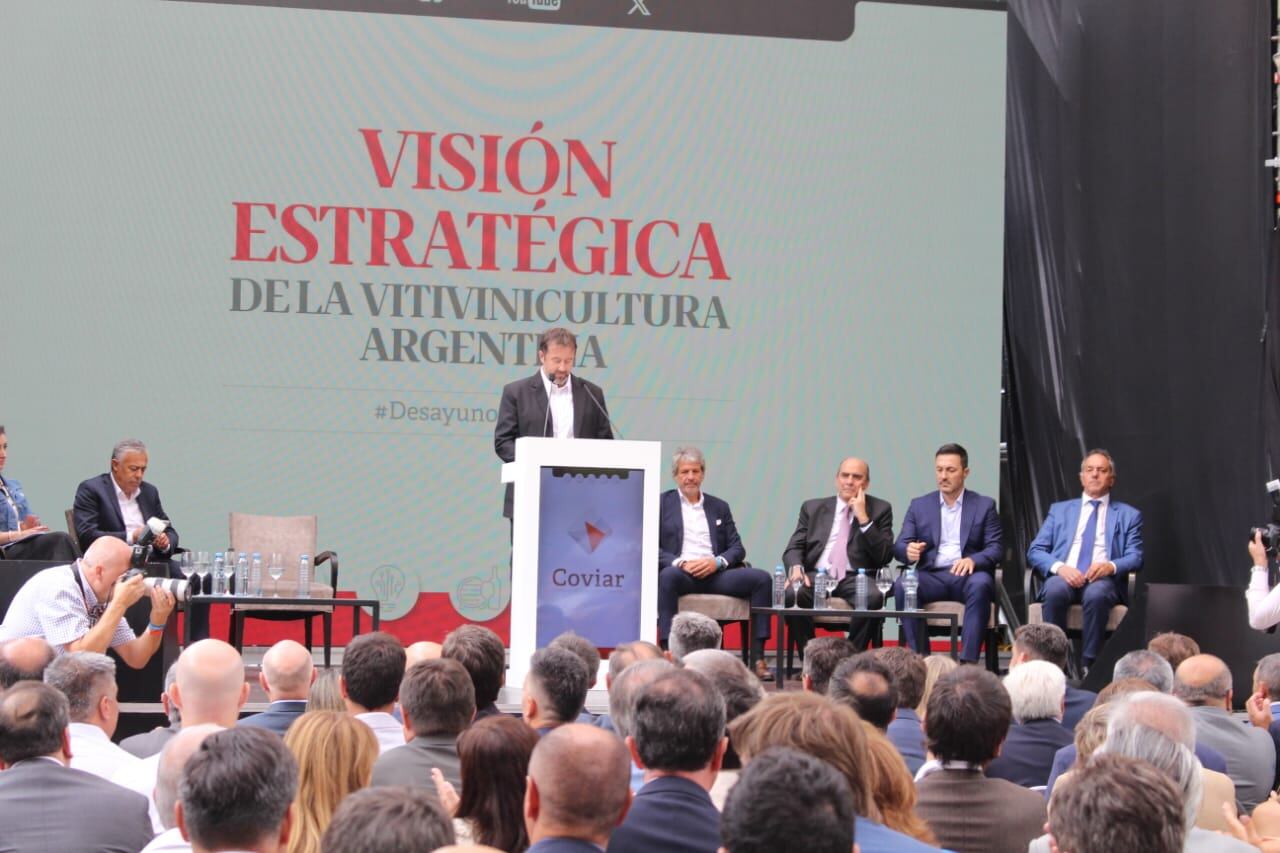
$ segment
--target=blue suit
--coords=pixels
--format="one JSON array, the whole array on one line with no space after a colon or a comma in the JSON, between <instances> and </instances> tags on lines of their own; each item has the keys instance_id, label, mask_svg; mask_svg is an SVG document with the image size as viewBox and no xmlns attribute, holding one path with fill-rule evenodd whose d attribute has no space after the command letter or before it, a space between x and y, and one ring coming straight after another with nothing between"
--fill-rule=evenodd
<instances>
[{"instance_id":1,"label":"blue suit","mask_svg":"<svg viewBox=\"0 0 1280 853\"><path fill-rule=\"evenodd\" d=\"M593 843L580 839L556 837L558 838L545 838L528 848L527 853L601 853L602 849Z\"/></svg>"},{"instance_id":2,"label":"blue suit","mask_svg":"<svg viewBox=\"0 0 1280 853\"><path fill-rule=\"evenodd\" d=\"M1043 525L1030 546L1027 554L1029 565L1047 580L1040 592L1044 620L1066 629L1068 608L1078 602L1083 608L1083 660L1087 666L1095 660L1102 644L1111 607L1118 603L1127 603L1128 573L1140 571L1143 561L1142 514L1132 506L1113 500L1109 501L1105 517L1105 530L1101 532L1106 546L1107 559L1115 565L1115 574L1086 584L1080 589L1073 588L1062 578L1052 573L1051 568L1056 562L1065 562L1073 545L1080 518L1082 498L1053 503Z\"/></svg>"},{"instance_id":3,"label":"blue suit","mask_svg":"<svg viewBox=\"0 0 1280 853\"><path fill-rule=\"evenodd\" d=\"M673 776L663 776L648 781L636 795L623 823L613 832L607 849L609 853L652 853L657 850L666 853L716 853L720 846L720 815L706 790L690 780Z\"/></svg>"},{"instance_id":4,"label":"blue suit","mask_svg":"<svg viewBox=\"0 0 1280 853\"><path fill-rule=\"evenodd\" d=\"M899 707L895 719L890 722L885 734L902 757L910 773L914 776L926 760L926 751L924 735L921 721L913 708Z\"/></svg>"},{"instance_id":5,"label":"blue suit","mask_svg":"<svg viewBox=\"0 0 1280 853\"><path fill-rule=\"evenodd\" d=\"M238 720L238 726L256 726L266 728L282 736L286 733L289 728L307 709L307 700L277 700L270 703L267 710Z\"/></svg>"},{"instance_id":6,"label":"blue suit","mask_svg":"<svg viewBox=\"0 0 1280 853\"><path fill-rule=\"evenodd\" d=\"M912 500L905 516L900 534L894 546L894 554L899 561L907 563L907 544L922 540L927 546L917 562L919 606L936 601L962 601L965 605L962 633L962 660L977 661L990 615L991 602L994 596L994 570L1002 555L1002 531L994 500L970 490L964 490L962 500L959 535L961 557L974 560L974 572L966 576L951 575L950 566L934 566L942 533L941 492L935 491ZM910 646L918 653L928 654L928 646L924 619L905 619L903 625ZM899 611L904 607L905 596L900 578L894 583L894 593Z\"/></svg>"}]
</instances>

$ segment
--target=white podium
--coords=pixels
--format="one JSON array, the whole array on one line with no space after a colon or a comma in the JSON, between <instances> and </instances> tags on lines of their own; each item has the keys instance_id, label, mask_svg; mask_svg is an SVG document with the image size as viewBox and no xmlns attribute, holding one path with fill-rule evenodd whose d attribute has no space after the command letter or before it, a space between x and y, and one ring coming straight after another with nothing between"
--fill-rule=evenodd
<instances>
[{"instance_id":1,"label":"white podium","mask_svg":"<svg viewBox=\"0 0 1280 853\"><path fill-rule=\"evenodd\" d=\"M572 630L604 649L637 639L651 638L656 626L658 505L661 470L660 442L524 437L516 440L515 461L502 465L502 482L514 483L512 572L510 621L511 647L506 685L521 687L531 654L565 630Z\"/></svg>"}]
</instances>

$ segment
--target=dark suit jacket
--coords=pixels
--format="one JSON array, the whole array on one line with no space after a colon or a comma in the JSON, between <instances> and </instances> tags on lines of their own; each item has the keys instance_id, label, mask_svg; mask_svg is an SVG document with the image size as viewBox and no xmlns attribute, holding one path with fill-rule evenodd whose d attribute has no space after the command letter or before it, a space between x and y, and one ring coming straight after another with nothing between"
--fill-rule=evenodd
<instances>
[{"instance_id":1,"label":"dark suit jacket","mask_svg":"<svg viewBox=\"0 0 1280 853\"><path fill-rule=\"evenodd\" d=\"M902 757L910 773L914 775L926 760L925 739L920 719L913 708L898 708L895 719L889 723L886 735Z\"/></svg>"},{"instance_id":2,"label":"dark suit jacket","mask_svg":"<svg viewBox=\"0 0 1280 853\"><path fill-rule=\"evenodd\" d=\"M1047 818L1045 800L1041 794L1000 779L987 779L980 770L944 770L930 773L917 783L918 799L916 813L928 823L943 848L961 853L1025 853L1031 840L1041 835Z\"/></svg>"},{"instance_id":3,"label":"dark suit jacket","mask_svg":"<svg viewBox=\"0 0 1280 853\"><path fill-rule=\"evenodd\" d=\"M835 495L829 497L807 500L802 504L796 527L783 554L783 565L788 569L794 565L802 565L806 571L816 571L818 561L830 536L835 518ZM891 505L887 501L868 495L866 503L871 526L863 533L854 519L847 549L850 569L865 567L874 575L874 571L888 564L893 557L893 522Z\"/></svg>"},{"instance_id":4,"label":"dark suit jacket","mask_svg":"<svg viewBox=\"0 0 1280 853\"><path fill-rule=\"evenodd\" d=\"M83 481L77 489L73 507L73 517L78 540L82 550L86 550L95 539L104 536L111 536L126 540L125 524L115 494L115 485L109 472ZM138 503L144 521L152 516L167 519L169 515L164 511L156 487L145 481L139 486ZM165 529L170 541L170 548L163 555L170 555L178 548L178 534L171 525Z\"/></svg>"},{"instance_id":5,"label":"dark suit jacket","mask_svg":"<svg viewBox=\"0 0 1280 853\"><path fill-rule=\"evenodd\" d=\"M435 786L431 773L432 767L438 767L446 778L457 790L461 792L460 763L457 753L456 736L444 735L416 736L404 746L391 749L381 755L374 764L370 786L408 786L427 789L434 794Z\"/></svg>"},{"instance_id":6,"label":"dark suit jacket","mask_svg":"<svg viewBox=\"0 0 1280 853\"><path fill-rule=\"evenodd\" d=\"M706 516L714 555L725 559L729 567L739 566L745 561L746 553L739 536L729 505L723 500L703 492L703 510ZM659 541L659 570L672 564L682 553L684 534L680 492L675 489L663 492L660 498Z\"/></svg>"},{"instance_id":7,"label":"dark suit jacket","mask_svg":"<svg viewBox=\"0 0 1280 853\"><path fill-rule=\"evenodd\" d=\"M0 853L113 853L138 853L153 837L147 798L88 773L40 759L19 763L0 774Z\"/></svg>"},{"instance_id":8,"label":"dark suit jacket","mask_svg":"<svg viewBox=\"0 0 1280 853\"><path fill-rule=\"evenodd\" d=\"M635 796L633 803L622 824L614 832L607 847L608 853L652 853L657 850L666 853L716 853L720 846L719 813L707 792L694 782L678 777L660 777L646 783Z\"/></svg>"},{"instance_id":9,"label":"dark suit jacket","mask_svg":"<svg viewBox=\"0 0 1280 853\"><path fill-rule=\"evenodd\" d=\"M991 573L1002 556L1002 530L994 500L971 490L965 490L960 521L961 556L973 559L976 570ZM903 521L903 526L894 547L894 554L899 561L907 564L906 548L911 541L925 541L928 546L921 555L917 566L922 570L933 569L942 530L940 492L935 491L912 500Z\"/></svg>"},{"instance_id":10,"label":"dark suit jacket","mask_svg":"<svg viewBox=\"0 0 1280 853\"><path fill-rule=\"evenodd\" d=\"M270 703L267 710L244 718L239 720L237 725L263 727L283 736L295 720L299 718L307 710L307 700L278 700Z\"/></svg>"},{"instance_id":11,"label":"dark suit jacket","mask_svg":"<svg viewBox=\"0 0 1280 853\"><path fill-rule=\"evenodd\" d=\"M546 838L528 848L527 853L600 853L601 848L585 840L569 838Z\"/></svg>"},{"instance_id":12,"label":"dark suit jacket","mask_svg":"<svg viewBox=\"0 0 1280 853\"><path fill-rule=\"evenodd\" d=\"M180 726L157 727L150 731L131 736L122 740L119 745L126 751L140 758L146 758L159 753L173 736L177 734Z\"/></svg>"},{"instance_id":13,"label":"dark suit jacket","mask_svg":"<svg viewBox=\"0 0 1280 853\"><path fill-rule=\"evenodd\" d=\"M1098 695L1091 691L1085 690L1068 685L1066 689L1064 714L1062 724L1068 730L1073 731L1077 723L1093 706Z\"/></svg>"},{"instance_id":14,"label":"dark suit jacket","mask_svg":"<svg viewBox=\"0 0 1280 853\"><path fill-rule=\"evenodd\" d=\"M540 369L534 376L507 384L503 389L494 434L494 450L503 462L514 462L516 438L530 436L550 436L552 427L548 412L548 400ZM570 376L574 415L573 438L613 439L603 392L598 386L575 375ZM512 485L508 483L504 504L504 516L511 518L513 495Z\"/></svg>"},{"instance_id":15,"label":"dark suit jacket","mask_svg":"<svg viewBox=\"0 0 1280 853\"><path fill-rule=\"evenodd\" d=\"M1000 756L987 766L986 775L990 778L1007 780L1024 787L1043 786L1047 784L1056 754L1062 747L1073 743L1073 734L1059 722L1052 719L1040 719L1012 725L1002 748Z\"/></svg>"}]
</instances>

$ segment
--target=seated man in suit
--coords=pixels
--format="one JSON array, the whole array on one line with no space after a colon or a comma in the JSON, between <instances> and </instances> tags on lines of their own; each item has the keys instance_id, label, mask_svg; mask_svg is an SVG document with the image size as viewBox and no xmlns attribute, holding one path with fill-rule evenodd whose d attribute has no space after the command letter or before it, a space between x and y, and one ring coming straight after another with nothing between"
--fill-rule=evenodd
<instances>
[{"instance_id":1,"label":"seated man in suit","mask_svg":"<svg viewBox=\"0 0 1280 853\"><path fill-rule=\"evenodd\" d=\"M30 636L0 642L0 692L22 680L41 681L45 670L56 656L54 648L41 636Z\"/></svg>"},{"instance_id":2,"label":"seated man in suit","mask_svg":"<svg viewBox=\"0 0 1280 853\"><path fill-rule=\"evenodd\" d=\"M1184 847L1186 832L1183 802L1171 778L1145 761L1114 754L1095 754L1080 779L1068 785L1053 802L1055 806L1048 828L1055 845L1052 849L1082 853L1108 853L1137 847L1147 853L1179 853L1197 848Z\"/></svg>"},{"instance_id":3,"label":"seated man in suit","mask_svg":"<svg viewBox=\"0 0 1280 853\"><path fill-rule=\"evenodd\" d=\"M697 447L681 447L672 458L672 474L679 488L665 491L660 497L658 624L659 643L664 649L680 596L697 593L724 595L750 600L752 607L769 607L772 596L772 579L768 572L743 565L746 555L729 506L725 501L701 491L706 469L705 457ZM763 660L763 647L770 634L770 618L755 619L755 635L752 639L751 660L762 677L767 677L767 666Z\"/></svg>"},{"instance_id":4,"label":"seated man in suit","mask_svg":"<svg viewBox=\"0 0 1280 853\"><path fill-rule=\"evenodd\" d=\"M461 790L460 765L456 742L459 734L471 724L476 710L474 688L466 669L455 660L442 658L417 663L407 671L400 688L399 698L406 744L383 753L375 763L370 784L375 786L406 785L435 789L431 769L438 768L455 790Z\"/></svg>"},{"instance_id":5,"label":"seated man in suit","mask_svg":"<svg viewBox=\"0 0 1280 853\"><path fill-rule=\"evenodd\" d=\"M1005 689L1009 694L1015 723L1011 726L999 756L986 767L986 777L1004 779L1025 787L1046 786L1056 753L1063 747L1073 743L1073 735L1061 723L1064 704L1065 677L1061 669L1046 661L1028 661L1011 670L1004 680Z\"/></svg>"},{"instance_id":6,"label":"seated man in suit","mask_svg":"<svg viewBox=\"0 0 1280 853\"><path fill-rule=\"evenodd\" d=\"M536 651L531 657L522 692L522 716L526 723L543 735L555 728L576 721L584 708L587 695L595 674L589 674L581 658L564 648L548 647Z\"/></svg>"},{"instance_id":7,"label":"seated man in suit","mask_svg":"<svg viewBox=\"0 0 1280 853\"><path fill-rule=\"evenodd\" d=\"M1245 704L1252 725L1268 732L1276 746L1278 756L1280 756L1280 653L1273 653L1260 658L1254 670L1253 681L1253 692ZM1276 784L1280 784L1280 760L1278 760Z\"/></svg>"},{"instance_id":8,"label":"seated man in suit","mask_svg":"<svg viewBox=\"0 0 1280 853\"><path fill-rule=\"evenodd\" d=\"M1082 461L1080 480L1084 490L1083 497L1053 504L1044 523L1028 550L1028 565L1047 579L1040 593L1044 620L1066 630L1069 607L1078 603L1083 607L1083 663L1086 668L1092 665L1102 645L1111 607L1127 601L1128 573L1139 571L1143 563L1142 516L1136 508L1109 498L1115 482L1115 465L1107 450L1091 449Z\"/></svg>"},{"instance_id":9,"label":"seated man in suit","mask_svg":"<svg viewBox=\"0 0 1280 853\"><path fill-rule=\"evenodd\" d=\"M753 760L732 790L725 805L722 822L723 849L729 853L847 853L854 848L855 816L847 783L831 765L797 750L785 747L778 747L767 751ZM795 808L796 803L806 804L804 832L797 832L794 823L776 819Z\"/></svg>"},{"instance_id":10,"label":"seated man in suit","mask_svg":"<svg viewBox=\"0 0 1280 853\"><path fill-rule=\"evenodd\" d=\"M327 853L369 853L375 851L421 850L425 851L471 849L453 846L456 836L453 823L437 798L430 792L420 788L398 787L377 787L354 791L342 800L321 840L321 849Z\"/></svg>"},{"instance_id":11,"label":"seated man in suit","mask_svg":"<svg viewBox=\"0 0 1280 853\"><path fill-rule=\"evenodd\" d=\"M136 765L140 760L111 741L118 723L120 713L115 661L106 655L95 652L73 652L57 657L45 671L44 681L64 694L68 699L70 719L68 729L71 751L71 767L108 780L123 768Z\"/></svg>"},{"instance_id":12,"label":"seated man in suit","mask_svg":"<svg viewBox=\"0 0 1280 853\"><path fill-rule=\"evenodd\" d=\"M240 720L239 725L261 726L283 736L294 721L306 711L308 698L316 673L310 651L294 640L282 640L271 647L263 656L258 679L270 702L267 710Z\"/></svg>"},{"instance_id":13,"label":"seated man in suit","mask_svg":"<svg viewBox=\"0 0 1280 853\"><path fill-rule=\"evenodd\" d=\"M476 720L500 714L496 702L505 678L506 664L506 651L502 640L491 630L480 625L466 624L455 629L447 635L442 646L442 657L457 660L468 671L474 687L476 707Z\"/></svg>"},{"instance_id":14,"label":"seated man in suit","mask_svg":"<svg viewBox=\"0 0 1280 853\"><path fill-rule=\"evenodd\" d=\"M0 557L12 560L41 560L70 562L78 556L79 552L74 542L66 532L52 531L36 516L32 514L25 494L20 483L16 480L0 476ZM8 441L4 426L0 424L0 473L4 469L7 458Z\"/></svg>"},{"instance_id":15,"label":"seated man in suit","mask_svg":"<svg viewBox=\"0 0 1280 853\"><path fill-rule=\"evenodd\" d=\"M379 631L358 636L346 647L339 684L348 712L369 726L378 740L381 754L406 743L404 724L393 715L405 669L406 656L400 640L391 634Z\"/></svg>"},{"instance_id":16,"label":"seated man in suit","mask_svg":"<svg viewBox=\"0 0 1280 853\"><path fill-rule=\"evenodd\" d=\"M967 450L958 444L944 444L935 455L935 473L938 490L912 500L893 551L900 562L916 564L918 583L917 599L919 606L938 601L964 601L961 661L977 662L990 616L990 606L995 591L994 570L1002 555L1001 528L994 500L964 488L969 471ZM911 649L925 655L929 650L925 619L906 619L902 624ZM905 595L900 576L893 586L898 610L904 609Z\"/></svg>"},{"instance_id":17,"label":"seated man in suit","mask_svg":"<svg viewBox=\"0 0 1280 853\"><path fill-rule=\"evenodd\" d=\"M887 735L888 728L895 716L898 705L898 699L892 673L873 651L866 651L842 661L833 672L826 694L832 699L852 709L865 722Z\"/></svg>"},{"instance_id":18,"label":"seated man in suit","mask_svg":"<svg viewBox=\"0 0 1280 853\"><path fill-rule=\"evenodd\" d=\"M192 847L184 841L176 822L176 805L183 771L187 762L196 751L205 738L225 729L217 725L205 724L184 729L167 742L160 752L153 798L157 813L164 831L157 835L141 853L187 853Z\"/></svg>"},{"instance_id":19,"label":"seated man in suit","mask_svg":"<svg viewBox=\"0 0 1280 853\"><path fill-rule=\"evenodd\" d=\"M1013 650L1009 665L1010 670L1023 663L1034 660L1048 661L1066 672L1070 649L1069 640L1061 628L1050 623L1035 623L1020 626L1015 632ZM1074 730L1076 724L1093 705L1097 697L1096 693L1066 685L1065 707L1062 717L1062 725L1069 730Z\"/></svg>"},{"instance_id":20,"label":"seated man in suit","mask_svg":"<svg viewBox=\"0 0 1280 853\"><path fill-rule=\"evenodd\" d=\"M524 806L524 816L531 844L527 853L599 853L609 842L610 837L628 812L632 797L628 784L629 760L627 749L618 737L597 727L583 724L568 724L549 733L539 741L530 758Z\"/></svg>"},{"instance_id":21,"label":"seated man in suit","mask_svg":"<svg viewBox=\"0 0 1280 853\"><path fill-rule=\"evenodd\" d=\"M907 648L896 646L886 646L873 652L890 671L898 702L898 706L893 720L889 723L886 734L904 760L910 773L914 775L925 762L925 751L923 727L916 710L923 697L927 673L927 669L924 658Z\"/></svg>"},{"instance_id":22,"label":"seated man in suit","mask_svg":"<svg viewBox=\"0 0 1280 853\"><path fill-rule=\"evenodd\" d=\"M801 608L811 607L813 600L812 584L819 568L826 567L834 584L832 596L854 604L856 574L859 567L868 570L868 609L881 609L884 599L875 585L875 572L892 560L893 546L892 506L886 501L868 494L870 475L868 463L850 456L841 462L835 478L836 496L807 500L802 504L796 527L783 553L783 565L789 567L790 580L802 579L803 583L797 594L788 584L787 605L797 602ZM874 620L852 618L848 637L858 652L868 647L875 626ZM792 616L789 620L790 630L802 647L814 634L812 619Z\"/></svg>"}]
</instances>

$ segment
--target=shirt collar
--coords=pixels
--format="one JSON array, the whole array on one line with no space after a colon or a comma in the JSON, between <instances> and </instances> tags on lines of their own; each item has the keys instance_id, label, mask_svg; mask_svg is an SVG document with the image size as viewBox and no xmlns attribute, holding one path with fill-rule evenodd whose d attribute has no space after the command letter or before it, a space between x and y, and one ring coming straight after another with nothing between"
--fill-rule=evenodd
<instances>
[{"instance_id":1,"label":"shirt collar","mask_svg":"<svg viewBox=\"0 0 1280 853\"><path fill-rule=\"evenodd\" d=\"M698 501L695 503L689 501L682 490L677 489L677 492L683 505L692 508L701 508L703 505L705 497L705 493L700 492Z\"/></svg>"},{"instance_id":2,"label":"shirt collar","mask_svg":"<svg viewBox=\"0 0 1280 853\"><path fill-rule=\"evenodd\" d=\"M1090 506L1091 501L1096 500L1100 501L1099 508L1104 509L1109 508L1109 502L1110 492L1098 498L1092 498L1086 493L1082 492L1081 505L1083 509L1087 510Z\"/></svg>"},{"instance_id":3,"label":"shirt collar","mask_svg":"<svg viewBox=\"0 0 1280 853\"><path fill-rule=\"evenodd\" d=\"M962 489L956 499L954 506L958 508L962 507L963 505L965 494L967 490ZM938 494L940 506L944 509L947 509L947 505L944 494L939 489Z\"/></svg>"},{"instance_id":4,"label":"shirt collar","mask_svg":"<svg viewBox=\"0 0 1280 853\"><path fill-rule=\"evenodd\" d=\"M115 479L113 475L111 478L114 489L118 500L122 502L126 502L135 500L140 492L140 488L138 489L131 495L126 494Z\"/></svg>"},{"instance_id":5,"label":"shirt collar","mask_svg":"<svg viewBox=\"0 0 1280 853\"><path fill-rule=\"evenodd\" d=\"M567 379L563 387L556 386L547 375L544 370L540 368L538 372L548 396L555 395L571 394L572 376Z\"/></svg>"}]
</instances>

